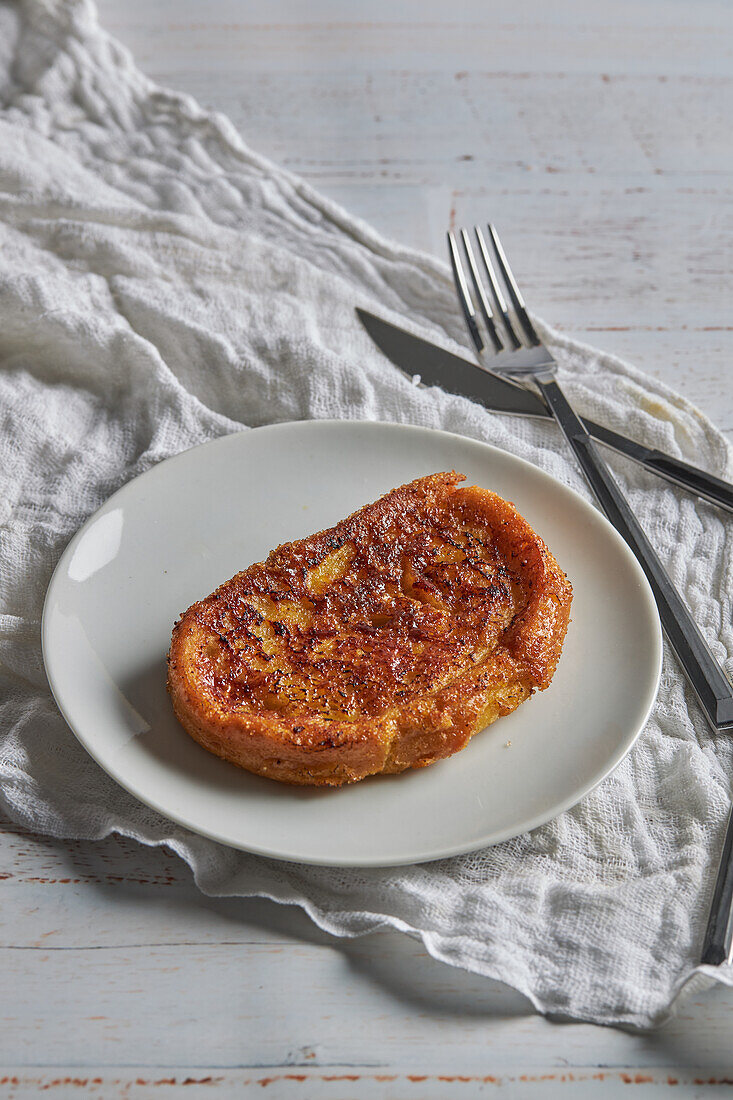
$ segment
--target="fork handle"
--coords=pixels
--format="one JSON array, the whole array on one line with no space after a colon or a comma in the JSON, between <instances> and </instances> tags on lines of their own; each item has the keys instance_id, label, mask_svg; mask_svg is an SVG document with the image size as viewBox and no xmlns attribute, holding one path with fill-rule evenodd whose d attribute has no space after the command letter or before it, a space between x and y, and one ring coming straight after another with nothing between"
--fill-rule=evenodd
<instances>
[{"instance_id":1,"label":"fork handle","mask_svg":"<svg viewBox=\"0 0 733 1100\"><path fill-rule=\"evenodd\" d=\"M728 819L721 857L702 950L701 963L716 966L733 960L733 812L730 812Z\"/></svg>"},{"instance_id":2,"label":"fork handle","mask_svg":"<svg viewBox=\"0 0 733 1100\"><path fill-rule=\"evenodd\" d=\"M646 575L656 599L663 628L695 691L707 718L715 730L733 731L733 690L686 606L673 585L662 564L615 480L581 421L568 402L556 380L549 373L545 375L535 374L534 380L559 424L603 510L633 551Z\"/></svg>"}]
</instances>

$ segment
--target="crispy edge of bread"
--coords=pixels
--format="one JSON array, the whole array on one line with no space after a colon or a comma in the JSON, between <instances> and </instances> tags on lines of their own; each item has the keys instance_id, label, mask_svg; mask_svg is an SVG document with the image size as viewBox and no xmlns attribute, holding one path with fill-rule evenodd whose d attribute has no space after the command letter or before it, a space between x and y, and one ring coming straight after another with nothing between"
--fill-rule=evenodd
<instances>
[{"instance_id":1,"label":"crispy edge of bread","mask_svg":"<svg viewBox=\"0 0 733 1100\"><path fill-rule=\"evenodd\" d=\"M569 622L573 588L544 542L508 501L478 486L460 487L454 474L444 494L460 494L460 502L490 527L503 559L514 563L520 583L529 596L527 606L506 631L499 646L484 663L473 665L443 688L411 700L379 716L327 722L319 716L289 716L275 712L231 712L200 690L195 680L196 656L206 636L194 617L198 602L186 611L175 626L168 661L168 687L176 716L192 738L213 754L251 772L294 785L338 786L380 773L394 773L431 764L462 750L474 734L514 710L536 690L545 690L554 675Z\"/></svg>"}]
</instances>

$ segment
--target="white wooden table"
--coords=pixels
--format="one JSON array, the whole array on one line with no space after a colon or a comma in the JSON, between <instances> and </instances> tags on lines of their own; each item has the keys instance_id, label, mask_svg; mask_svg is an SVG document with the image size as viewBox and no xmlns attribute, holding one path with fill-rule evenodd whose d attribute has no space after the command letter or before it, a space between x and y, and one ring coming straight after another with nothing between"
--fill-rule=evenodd
<instances>
[{"instance_id":1,"label":"white wooden table","mask_svg":"<svg viewBox=\"0 0 733 1100\"><path fill-rule=\"evenodd\" d=\"M498 223L532 307L558 328L621 354L682 391L733 433L733 313L730 306L733 229L733 7L707 1L615 0L615 4L516 0L505 10L484 0L215 0L102 0L101 20L132 49L145 72L229 114L251 145L292 169L390 235L442 255L445 225L492 217ZM321 934L302 913L263 901L211 901L195 890L186 867L173 856L114 838L102 843L50 841L5 822L2 828L0 1095L133 1097L254 1095L323 1098L628 1095L717 1096L733 1084L733 994L721 989L687 1002L671 1026L650 1035L544 1021L513 991L432 961L417 942L390 932L346 943Z\"/></svg>"}]
</instances>

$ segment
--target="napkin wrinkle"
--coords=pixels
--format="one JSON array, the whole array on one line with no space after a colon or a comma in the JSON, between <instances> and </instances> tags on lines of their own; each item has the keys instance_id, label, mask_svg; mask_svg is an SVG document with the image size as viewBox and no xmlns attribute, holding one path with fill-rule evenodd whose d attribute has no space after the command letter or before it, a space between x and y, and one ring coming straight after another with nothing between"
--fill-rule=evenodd
<instances>
[{"instance_id":1,"label":"napkin wrinkle","mask_svg":"<svg viewBox=\"0 0 733 1100\"><path fill-rule=\"evenodd\" d=\"M589 491L551 422L498 416L461 397L415 383L385 361L355 319L358 304L466 357L464 335L446 265L390 241L245 145L227 118L204 110L189 96L159 88L139 72L127 51L99 30L90 0L0 0L0 425L0 806L15 822L55 836L101 838L114 832L151 845L165 845L189 863L200 890L216 896L257 896L302 907L319 927L340 937L391 927L421 939L433 957L504 982L524 993L539 1012L640 1028L659 1023L674 1010L679 994L718 980L733 985L733 968L697 966L728 807L733 754L730 739L712 736L672 654L665 652L661 689L653 714L630 755L592 794L545 826L492 848L420 866L362 869L308 867L269 860L224 847L173 824L117 786L81 748L53 703L43 669L39 634L43 599L53 568L76 529L119 487L173 453L245 427L302 418L378 419L448 430L501 447L534 463L590 499ZM580 411L645 443L733 477L733 449L705 416L655 378L536 321L560 361L561 379ZM718 656L733 674L733 552L729 524L719 512L614 456L619 481Z\"/></svg>"}]
</instances>

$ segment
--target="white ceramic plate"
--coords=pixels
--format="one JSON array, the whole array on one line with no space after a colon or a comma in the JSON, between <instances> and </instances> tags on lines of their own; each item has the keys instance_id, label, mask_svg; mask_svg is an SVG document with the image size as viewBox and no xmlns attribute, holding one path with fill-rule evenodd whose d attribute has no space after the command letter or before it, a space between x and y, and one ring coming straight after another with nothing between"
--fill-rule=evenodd
<instances>
[{"instance_id":1,"label":"white ceramic plate","mask_svg":"<svg viewBox=\"0 0 733 1100\"><path fill-rule=\"evenodd\" d=\"M654 600L639 566L623 541L595 508L537 468L495 448L448 433L382 423L315 421L276 425L225 437L169 459L122 488L82 527L63 554L48 589L43 618L43 650L48 678L61 711L83 745L110 775L142 801L190 829L235 847L284 859L323 864L386 865L431 860L493 844L540 825L578 801L621 761L643 726L656 696L661 664L661 633ZM395 486L422 475L453 468L512 501L549 545L574 585L572 623L552 686L474 738L463 752L431 767L334 790L294 788L248 774L214 757L192 741L175 720L166 691L166 656L172 626L181 611L279 544L325 528Z\"/></svg>"}]
</instances>

